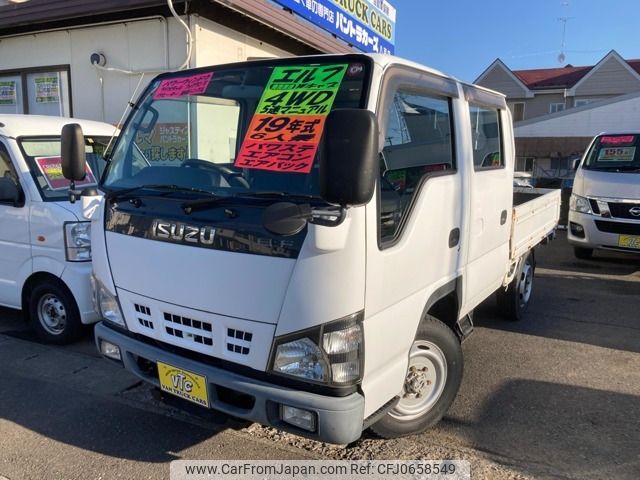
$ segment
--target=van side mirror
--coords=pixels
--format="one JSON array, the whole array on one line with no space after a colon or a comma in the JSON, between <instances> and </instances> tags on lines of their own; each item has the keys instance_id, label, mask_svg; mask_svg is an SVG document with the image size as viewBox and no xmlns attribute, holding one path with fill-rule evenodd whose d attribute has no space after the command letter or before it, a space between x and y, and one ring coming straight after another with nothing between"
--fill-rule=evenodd
<instances>
[{"instance_id":1,"label":"van side mirror","mask_svg":"<svg viewBox=\"0 0 640 480\"><path fill-rule=\"evenodd\" d=\"M578 158L573 161L573 170L576 171L577 171L579 167L581 162L581 158Z\"/></svg>"},{"instance_id":2,"label":"van side mirror","mask_svg":"<svg viewBox=\"0 0 640 480\"><path fill-rule=\"evenodd\" d=\"M80 124L68 124L63 126L61 134L61 163L63 176L72 182L84 180L86 173L85 145L83 132Z\"/></svg>"},{"instance_id":3,"label":"van side mirror","mask_svg":"<svg viewBox=\"0 0 640 480\"><path fill-rule=\"evenodd\" d=\"M20 206L21 200L21 193L19 188L17 184L11 178L7 177L0 177L0 202L9 203L14 206Z\"/></svg>"},{"instance_id":4,"label":"van side mirror","mask_svg":"<svg viewBox=\"0 0 640 480\"><path fill-rule=\"evenodd\" d=\"M329 114L326 120L324 150L319 166L319 175L320 193L323 199L330 203L339 205L343 207L362 205L368 203L373 195L376 180L379 173L378 160L378 124L375 115L368 110L356 109L336 109Z\"/></svg>"}]
</instances>

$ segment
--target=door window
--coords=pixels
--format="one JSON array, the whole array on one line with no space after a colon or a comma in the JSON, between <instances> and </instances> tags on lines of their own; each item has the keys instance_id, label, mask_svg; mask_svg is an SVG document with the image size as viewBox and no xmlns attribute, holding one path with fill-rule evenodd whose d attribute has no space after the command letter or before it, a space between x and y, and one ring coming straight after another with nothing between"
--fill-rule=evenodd
<instances>
[{"instance_id":1,"label":"door window","mask_svg":"<svg viewBox=\"0 0 640 480\"><path fill-rule=\"evenodd\" d=\"M501 130L499 110L490 109L478 106L469 105L472 134L472 140L474 167L477 170L500 168L504 168L504 160L502 152Z\"/></svg>"},{"instance_id":2,"label":"door window","mask_svg":"<svg viewBox=\"0 0 640 480\"><path fill-rule=\"evenodd\" d=\"M17 173L12 163L8 153L5 148L1 143L0 145L0 178L4 179L8 179L15 184L19 191L20 189ZM5 203L9 203L13 204L13 202L8 202L0 200L0 204Z\"/></svg>"},{"instance_id":3,"label":"door window","mask_svg":"<svg viewBox=\"0 0 640 480\"><path fill-rule=\"evenodd\" d=\"M381 197L380 210L380 234L382 242L392 240L398 235L402 224L408 215L412 201L425 177L455 169L452 141L452 120L450 102L448 98L423 93L410 89L399 89L395 95L387 117L380 186Z\"/></svg>"}]
</instances>

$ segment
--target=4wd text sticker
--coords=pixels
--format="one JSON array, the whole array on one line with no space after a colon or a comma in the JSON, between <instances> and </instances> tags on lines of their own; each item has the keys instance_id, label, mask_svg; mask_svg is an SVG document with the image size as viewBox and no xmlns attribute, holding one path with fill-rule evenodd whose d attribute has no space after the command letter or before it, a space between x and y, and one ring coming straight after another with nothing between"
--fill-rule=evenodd
<instances>
[{"instance_id":1,"label":"4wd text sticker","mask_svg":"<svg viewBox=\"0 0 640 480\"><path fill-rule=\"evenodd\" d=\"M348 66L344 64L317 66L303 65L275 67L266 86L234 164L236 167L258 169L279 172L294 172L308 174L311 170L325 124L326 118L330 111Z\"/></svg>"},{"instance_id":2,"label":"4wd text sticker","mask_svg":"<svg viewBox=\"0 0 640 480\"><path fill-rule=\"evenodd\" d=\"M162 80L153 95L154 100L180 97L186 95L197 95L205 92L213 75L213 71L208 73L198 74L185 77L173 78Z\"/></svg>"},{"instance_id":3,"label":"4wd text sticker","mask_svg":"<svg viewBox=\"0 0 640 480\"><path fill-rule=\"evenodd\" d=\"M35 160L49 187L52 190L60 190L69 188L70 181L63 177L61 162L61 157L37 157ZM76 187L91 185L96 185L97 183L93 174L88 164L86 166L86 176L84 180L75 183Z\"/></svg>"}]
</instances>

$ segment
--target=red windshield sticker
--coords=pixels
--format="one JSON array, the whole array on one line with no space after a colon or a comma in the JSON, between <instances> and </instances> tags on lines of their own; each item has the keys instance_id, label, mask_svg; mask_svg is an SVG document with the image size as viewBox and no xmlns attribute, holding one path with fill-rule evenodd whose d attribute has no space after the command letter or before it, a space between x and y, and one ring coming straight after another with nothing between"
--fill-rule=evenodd
<instances>
[{"instance_id":1,"label":"red windshield sticker","mask_svg":"<svg viewBox=\"0 0 640 480\"><path fill-rule=\"evenodd\" d=\"M627 135L625 136L604 136L600 138L600 145L611 145L630 144L635 141L635 135Z\"/></svg>"},{"instance_id":2,"label":"red windshield sticker","mask_svg":"<svg viewBox=\"0 0 640 480\"><path fill-rule=\"evenodd\" d=\"M183 77L173 78L162 80L154 93L154 100L171 98L175 98L187 95L197 95L205 92L214 73L212 72Z\"/></svg>"},{"instance_id":3,"label":"red windshield sticker","mask_svg":"<svg viewBox=\"0 0 640 480\"><path fill-rule=\"evenodd\" d=\"M301 66L275 67L260 100L234 164L236 167L258 169L279 172L294 172L307 174L311 172L327 116L330 111L347 68L345 65Z\"/></svg>"},{"instance_id":4,"label":"red windshield sticker","mask_svg":"<svg viewBox=\"0 0 640 480\"><path fill-rule=\"evenodd\" d=\"M61 190L69 188L70 184L70 181L63 177L61 162L61 157L37 157L35 160L40 170L44 177L47 184L51 190ZM98 184L88 164L86 166L86 176L84 180L75 182L76 187L92 185Z\"/></svg>"}]
</instances>

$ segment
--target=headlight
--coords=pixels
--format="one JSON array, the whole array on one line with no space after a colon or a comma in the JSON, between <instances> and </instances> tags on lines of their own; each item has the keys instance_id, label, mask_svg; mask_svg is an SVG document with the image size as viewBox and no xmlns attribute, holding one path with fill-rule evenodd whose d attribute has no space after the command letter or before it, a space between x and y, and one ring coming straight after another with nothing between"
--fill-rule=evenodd
<instances>
[{"instance_id":1,"label":"headlight","mask_svg":"<svg viewBox=\"0 0 640 480\"><path fill-rule=\"evenodd\" d=\"M323 325L313 329L280 337L275 340L275 351L273 363L273 371L279 373L300 378L314 382L329 384L337 386L357 383L361 379L363 362L363 334L361 320L364 315L360 313Z\"/></svg>"},{"instance_id":2,"label":"headlight","mask_svg":"<svg viewBox=\"0 0 640 480\"><path fill-rule=\"evenodd\" d=\"M90 222L70 222L64 224L65 241L66 257L67 261L78 262L87 261L91 261L91 235Z\"/></svg>"},{"instance_id":3,"label":"headlight","mask_svg":"<svg viewBox=\"0 0 640 480\"><path fill-rule=\"evenodd\" d=\"M103 319L125 328L126 328L126 324L120 308L117 296L111 294L97 278L92 277L95 299L95 305L99 314Z\"/></svg>"},{"instance_id":4,"label":"headlight","mask_svg":"<svg viewBox=\"0 0 640 480\"><path fill-rule=\"evenodd\" d=\"M575 211L581 213L589 214L593 214L590 203L588 199L574 194L572 194L570 198L570 210Z\"/></svg>"}]
</instances>

